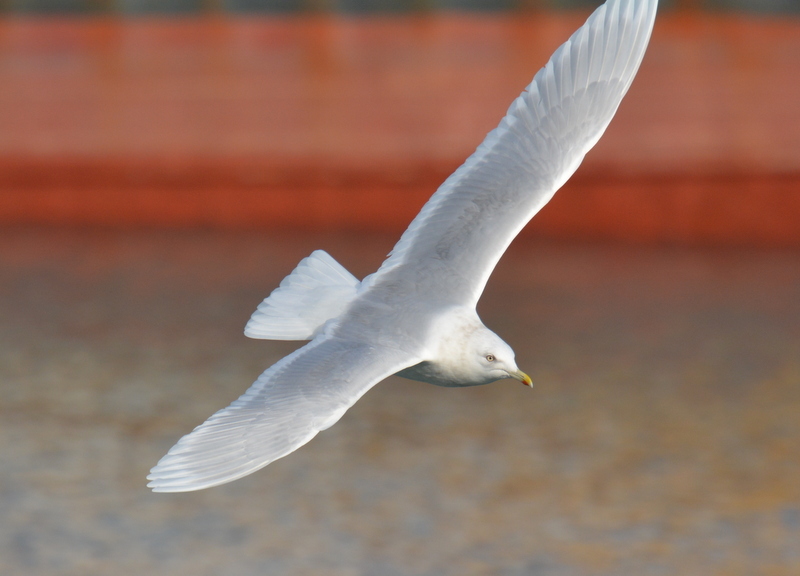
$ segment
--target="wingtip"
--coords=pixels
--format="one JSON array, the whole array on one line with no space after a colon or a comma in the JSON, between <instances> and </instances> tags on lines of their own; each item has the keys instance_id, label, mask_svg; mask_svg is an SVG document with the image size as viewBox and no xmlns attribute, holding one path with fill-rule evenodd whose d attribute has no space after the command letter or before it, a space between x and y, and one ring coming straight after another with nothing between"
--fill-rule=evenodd
<instances>
[{"instance_id":1,"label":"wingtip","mask_svg":"<svg viewBox=\"0 0 800 576\"><path fill-rule=\"evenodd\" d=\"M197 491L223 484L237 478L227 478L211 480L205 477L187 473L186 471L178 470L170 472L165 470L160 464L155 466L147 477L148 482L147 486L153 493L173 493Z\"/></svg>"}]
</instances>

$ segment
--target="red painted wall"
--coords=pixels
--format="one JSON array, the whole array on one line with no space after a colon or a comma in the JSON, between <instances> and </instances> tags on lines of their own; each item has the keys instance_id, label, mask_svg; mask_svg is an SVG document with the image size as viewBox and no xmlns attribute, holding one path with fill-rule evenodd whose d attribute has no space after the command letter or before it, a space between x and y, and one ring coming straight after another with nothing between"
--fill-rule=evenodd
<instances>
[{"instance_id":1,"label":"red painted wall","mask_svg":"<svg viewBox=\"0 0 800 576\"><path fill-rule=\"evenodd\" d=\"M250 19L0 19L0 225L294 227L402 230L442 180L472 151L554 49L580 25L585 13L371 18L301 17ZM662 12L642 68L611 127L576 175L525 231L547 237L703 244L800 246L800 19L710 15Z\"/></svg>"}]
</instances>

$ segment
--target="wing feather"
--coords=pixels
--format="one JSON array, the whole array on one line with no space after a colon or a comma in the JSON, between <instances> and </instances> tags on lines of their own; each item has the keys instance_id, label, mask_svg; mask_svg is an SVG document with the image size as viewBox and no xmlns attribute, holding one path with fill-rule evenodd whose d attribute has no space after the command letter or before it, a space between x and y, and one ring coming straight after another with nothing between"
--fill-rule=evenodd
<instances>
[{"instance_id":1,"label":"wing feather","mask_svg":"<svg viewBox=\"0 0 800 576\"><path fill-rule=\"evenodd\" d=\"M151 471L149 487L158 492L179 492L203 489L240 478L295 450L309 441L319 432L334 424L367 390L386 377L421 360L406 352L333 337L321 336L280 361L264 372L246 392L229 406L215 414L176 444Z\"/></svg>"},{"instance_id":2,"label":"wing feather","mask_svg":"<svg viewBox=\"0 0 800 576\"><path fill-rule=\"evenodd\" d=\"M417 293L428 293L456 304L476 304L495 265L515 236L576 170L585 155L603 134L631 83L642 60L653 26L658 0L610 0L595 11L578 31L556 51L545 67L537 73L525 92L513 102L503 120L458 170L445 181L410 225L379 270L361 285L367 289L386 283L395 286L412 283Z\"/></svg>"}]
</instances>

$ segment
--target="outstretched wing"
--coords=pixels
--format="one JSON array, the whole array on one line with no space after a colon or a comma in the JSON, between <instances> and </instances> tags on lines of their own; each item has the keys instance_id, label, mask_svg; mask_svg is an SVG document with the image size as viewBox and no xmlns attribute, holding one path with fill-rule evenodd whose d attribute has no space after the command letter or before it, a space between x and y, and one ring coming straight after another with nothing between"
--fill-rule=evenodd
<instances>
[{"instance_id":1,"label":"outstretched wing","mask_svg":"<svg viewBox=\"0 0 800 576\"><path fill-rule=\"evenodd\" d=\"M377 273L367 279L365 287L413 281L417 293L427 293L461 304L476 304L495 265L515 236L577 169L583 158L603 134L631 83L643 57L654 22L657 0L610 0L595 11L578 31L556 51L545 67L537 73L525 92L514 101L500 125L490 133L476 151L436 192L411 224Z\"/></svg>"},{"instance_id":2,"label":"outstretched wing","mask_svg":"<svg viewBox=\"0 0 800 576\"><path fill-rule=\"evenodd\" d=\"M388 376L421 360L406 352L337 338L321 336L278 362L262 374L245 394L184 437L166 454L150 472L148 486L157 492L179 492L197 490L229 482L247 475L292 452L312 439L318 432L331 426L370 388Z\"/></svg>"}]
</instances>

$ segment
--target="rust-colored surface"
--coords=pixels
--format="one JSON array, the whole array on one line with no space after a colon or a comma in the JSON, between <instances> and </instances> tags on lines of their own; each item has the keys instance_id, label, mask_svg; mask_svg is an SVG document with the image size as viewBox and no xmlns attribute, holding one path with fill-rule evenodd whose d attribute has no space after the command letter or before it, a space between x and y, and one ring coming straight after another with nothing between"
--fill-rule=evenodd
<instances>
[{"instance_id":1,"label":"rust-colored surface","mask_svg":"<svg viewBox=\"0 0 800 576\"><path fill-rule=\"evenodd\" d=\"M0 223L123 226L301 227L402 230L435 188L475 147L550 54L582 21L586 14L559 13L518 16L453 16L352 19L325 18L109 20L99 19L7 19L0 22ZM662 242L800 246L800 20L662 13L638 77L610 129L573 179L528 229L530 233L552 237Z\"/></svg>"}]
</instances>

